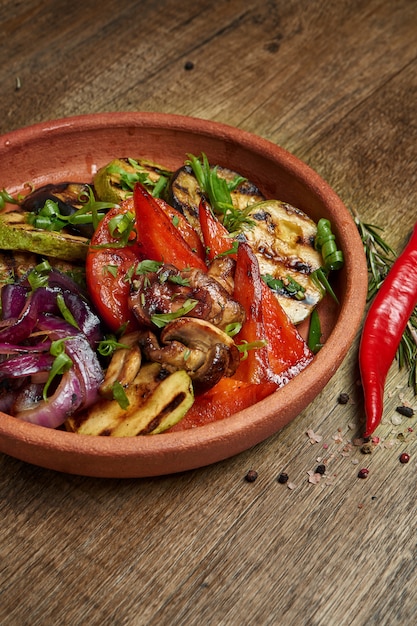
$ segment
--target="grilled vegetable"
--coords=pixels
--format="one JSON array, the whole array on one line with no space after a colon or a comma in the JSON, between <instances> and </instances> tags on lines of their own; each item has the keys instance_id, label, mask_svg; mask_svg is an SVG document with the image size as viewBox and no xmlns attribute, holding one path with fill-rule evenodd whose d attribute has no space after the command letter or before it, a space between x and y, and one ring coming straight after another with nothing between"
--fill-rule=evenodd
<instances>
[{"instance_id":1,"label":"grilled vegetable","mask_svg":"<svg viewBox=\"0 0 417 626\"><path fill-rule=\"evenodd\" d=\"M307 317L323 296L323 291L314 279L311 274L323 265L322 255L313 247L317 230L316 223L300 210L284 202L276 200L267 200L254 207L248 216L254 221L254 227L244 227L244 235L258 259L261 275L275 293L278 300L292 322L297 324Z\"/></svg>"},{"instance_id":2,"label":"grilled vegetable","mask_svg":"<svg viewBox=\"0 0 417 626\"><path fill-rule=\"evenodd\" d=\"M79 434L121 437L132 437L140 435L156 434L160 433L176 424L186 413L193 403L194 399L191 381L187 373L183 369L170 374L157 363L148 363L143 365L134 380L125 388L125 395L130 405L124 410L116 400L100 400L88 411L70 417L66 422L66 429Z\"/></svg>"},{"instance_id":3,"label":"grilled vegetable","mask_svg":"<svg viewBox=\"0 0 417 626\"><path fill-rule=\"evenodd\" d=\"M94 186L96 193L100 200L111 202L120 203L128 197L132 195L135 183L140 182L153 192L153 196L160 196L165 188L167 182L171 174L171 172L165 168L146 159L119 158L112 161L105 166L99 169L94 178Z\"/></svg>"},{"instance_id":4,"label":"grilled vegetable","mask_svg":"<svg viewBox=\"0 0 417 626\"><path fill-rule=\"evenodd\" d=\"M99 391L101 395L107 398L112 398L112 388L116 381L123 387L126 387L133 382L139 371L142 364L142 357L140 348L138 342L140 334L136 331L122 336L120 339L120 344L127 347L116 349L107 368L104 380L100 387Z\"/></svg>"},{"instance_id":5,"label":"grilled vegetable","mask_svg":"<svg viewBox=\"0 0 417 626\"><path fill-rule=\"evenodd\" d=\"M204 320L187 317L182 317L167 324L160 334L159 341L154 333L144 331L140 340L140 344L145 356L150 360L172 368L185 370L191 377L195 391L199 393L213 387L223 376L230 377L236 372L240 362L240 354L233 340L224 332L212 324Z\"/></svg>"},{"instance_id":6,"label":"grilled vegetable","mask_svg":"<svg viewBox=\"0 0 417 626\"><path fill-rule=\"evenodd\" d=\"M49 201L56 204L58 212L64 216L70 216L84 207L90 192L90 186L84 183L68 182L52 184L45 185L35 190L25 197L23 201L20 205L22 210L36 215L44 209L46 203ZM79 235L90 238L93 233L93 228L91 223L75 225L71 223L67 225L64 221L65 230L74 235Z\"/></svg>"},{"instance_id":7,"label":"grilled vegetable","mask_svg":"<svg viewBox=\"0 0 417 626\"><path fill-rule=\"evenodd\" d=\"M0 253L0 287L6 284L14 282L18 280L26 274L31 269L36 265L38 261L36 255L22 251L2 250Z\"/></svg>"},{"instance_id":8,"label":"grilled vegetable","mask_svg":"<svg viewBox=\"0 0 417 626\"><path fill-rule=\"evenodd\" d=\"M34 227L27 223L24 212L20 211L12 211L0 215L0 248L4 250L19 250L56 258L71 262L83 261L86 257L88 246L88 239L84 237L61 232L42 230Z\"/></svg>"},{"instance_id":9,"label":"grilled vegetable","mask_svg":"<svg viewBox=\"0 0 417 626\"><path fill-rule=\"evenodd\" d=\"M168 202L185 215L191 224L201 236L201 229L198 214L198 209L203 193L192 170L191 166L185 165L174 173L171 180L168 191ZM236 209L245 210L248 205L252 205L265 199L255 184L245 179L237 185L237 187L230 192L233 204ZM230 182L240 175L230 169L217 166L216 171L218 176Z\"/></svg>"}]
</instances>

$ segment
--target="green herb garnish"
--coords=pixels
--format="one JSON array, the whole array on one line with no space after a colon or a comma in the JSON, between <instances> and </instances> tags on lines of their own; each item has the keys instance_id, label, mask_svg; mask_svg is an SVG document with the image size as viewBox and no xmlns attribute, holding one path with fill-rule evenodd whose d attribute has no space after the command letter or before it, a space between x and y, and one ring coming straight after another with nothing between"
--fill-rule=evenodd
<instances>
[{"instance_id":1,"label":"green herb garnish","mask_svg":"<svg viewBox=\"0 0 417 626\"><path fill-rule=\"evenodd\" d=\"M186 315L192 310L193 310L198 303L198 301L194 299L187 299L184 303L184 305L174 312L168 313L155 314L151 316L151 320L153 324L159 328L162 328L170 322L176 319Z\"/></svg>"},{"instance_id":2,"label":"green herb garnish","mask_svg":"<svg viewBox=\"0 0 417 626\"><path fill-rule=\"evenodd\" d=\"M130 403L125 391L122 385L119 381L115 381L112 386L112 395L114 400L118 402L119 406L124 410L125 410L129 407Z\"/></svg>"},{"instance_id":3,"label":"green herb garnish","mask_svg":"<svg viewBox=\"0 0 417 626\"><path fill-rule=\"evenodd\" d=\"M43 398L46 402L49 388L55 377L62 375L72 367L73 363L71 358L65 353L65 341L73 337L66 337L68 338L56 340L52 342L49 350L51 355L55 357L47 380L43 389Z\"/></svg>"},{"instance_id":4,"label":"green herb garnish","mask_svg":"<svg viewBox=\"0 0 417 626\"><path fill-rule=\"evenodd\" d=\"M274 291L281 294L286 295L293 297L298 300L303 300L305 296L305 288L296 281L289 275L282 279L276 278L269 274L266 274L261 277L267 285Z\"/></svg>"},{"instance_id":5,"label":"green herb garnish","mask_svg":"<svg viewBox=\"0 0 417 626\"><path fill-rule=\"evenodd\" d=\"M202 152L201 160L192 154L188 154L188 159L185 163L191 167L201 190L206 196L215 214L222 216L223 225L230 233L240 229L242 224L253 225L253 221L247 216L252 207L248 206L245 210L236 209L233 204L231 193L240 184L247 179L237 175L232 181L228 181L217 174L218 166L211 167L206 155Z\"/></svg>"}]
</instances>

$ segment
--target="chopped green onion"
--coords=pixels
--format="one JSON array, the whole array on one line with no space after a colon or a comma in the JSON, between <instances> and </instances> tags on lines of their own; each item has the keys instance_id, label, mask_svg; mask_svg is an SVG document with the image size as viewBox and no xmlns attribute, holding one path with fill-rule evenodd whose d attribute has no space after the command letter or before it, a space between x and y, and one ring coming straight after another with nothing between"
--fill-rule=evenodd
<instances>
[{"instance_id":1,"label":"chopped green onion","mask_svg":"<svg viewBox=\"0 0 417 626\"><path fill-rule=\"evenodd\" d=\"M177 284L181 286L189 286L190 284L190 280L179 275L172 274L168 276L168 281L172 283Z\"/></svg>"},{"instance_id":2,"label":"chopped green onion","mask_svg":"<svg viewBox=\"0 0 417 626\"><path fill-rule=\"evenodd\" d=\"M106 357L110 356L118 349L128 349L129 346L118 341L114 335L109 335L98 343L97 352L102 356Z\"/></svg>"},{"instance_id":3,"label":"chopped green onion","mask_svg":"<svg viewBox=\"0 0 417 626\"><path fill-rule=\"evenodd\" d=\"M215 256L217 257L217 258L229 255L236 254L237 254L238 250L239 242L236 238L235 240L231 241L232 245L230 249L224 251Z\"/></svg>"},{"instance_id":4,"label":"chopped green onion","mask_svg":"<svg viewBox=\"0 0 417 626\"><path fill-rule=\"evenodd\" d=\"M343 266L344 260L342 251L338 250L335 241L335 235L332 233L330 221L322 217L318 222L317 227L317 233L315 241L315 248L320 251L323 257L324 262L324 266L327 271L338 270Z\"/></svg>"},{"instance_id":5,"label":"chopped green onion","mask_svg":"<svg viewBox=\"0 0 417 626\"><path fill-rule=\"evenodd\" d=\"M253 221L246 216L251 209L250 205L244 210L234 208L231 193L239 184L246 180L240 176L236 175L233 180L229 182L225 179L219 176L217 172L218 166L211 167L206 155L203 152L200 159L189 153L185 164L191 167L196 178L199 186L203 193L207 195L208 200L214 212L223 216L223 224L229 232L233 232L239 229L242 224L253 225Z\"/></svg>"},{"instance_id":6,"label":"chopped green onion","mask_svg":"<svg viewBox=\"0 0 417 626\"><path fill-rule=\"evenodd\" d=\"M149 189L154 197L160 197L164 192L168 182L170 173L166 170L156 171L159 173L159 177L157 181L154 181L150 178L148 170L134 159L132 158L128 158L128 163L135 170L132 172L128 171L118 164L112 164L107 167L107 173L116 175L119 179L120 185L123 191L133 192L136 183L140 183Z\"/></svg>"},{"instance_id":7,"label":"chopped green onion","mask_svg":"<svg viewBox=\"0 0 417 626\"><path fill-rule=\"evenodd\" d=\"M107 273L111 275L115 278L117 276L118 270L118 266L116 265L108 264L104 266L103 267L103 274Z\"/></svg>"},{"instance_id":8,"label":"chopped green onion","mask_svg":"<svg viewBox=\"0 0 417 626\"><path fill-rule=\"evenodd\" d=\"M274 291L294 298L298 300L303 300L305 297L305 288L296 281L289 275L286 276L285 279L276 278L270 274L266 274L261 277L267 285Z\"/></svg>"},{"instance_id":9,"label":"chopped green onion","mask_svg":"<svg viewBox=\"0 0 417 626\"><path fill-rule=\"evenodd\" d=\"M239 322L235 322L227 325L225 329L225 332L228 336L233 337L239 333L243 325Z\"/></svg>"},{"instance_id":10,"label":"chopped green onion","mask_svg":"<svg viewBox=\"0 0 417 626\"><path fill-rule=\"evenodd\" d=\"M14 204L18 204L18 200L14 198L3 188L0 192L0 210L3 209L6 203Z\"/></svg>"},{"instance_id":11,"label":"chopped green onion","mask_svg":"<svg viewBox=\"0 0 417 626\"><path fill-rule=\"evenodd\" d=\"M167 313L155 314L151 316L151 320L153 324L159 328L163 328L167 324L172 321L183 316L187 315L198 303L198 301L193 299L187 299L182 307L181 307L176 311L171 313Z\"/></svg>"},{"instance_id":12,"label":"chopped green onion","mask_svg":"<svg viewBox=\"0 0 417 626\"><path fill-rule=\"evenodd\" d=\"M112 386L112 391L113 399L117 401L120 407L124 410L126 410L130 404L129 400L126 394L125 390L120 382L116 380Z\"/></svg>"},{"instance_id":13,"label":"chopped green onion","mask_svg":"<svg viewBox=\"0 0 417 626\"><path fill-rule=\"evenodd\" d=\"M71 358L65 353L65 341L72 337L66 337L68 338L56 340L52 342L50 348L50 354L55 357L47 380L43 389L43 398L46 402L48 395L47 397L48 390L53 380L57 376L62 375L72 367L73 363Z\"/></svg>"},{"instance_id":14,"label":"chopped green onion","mask_svg":"<svg viewBox=\"0 0 417 626\"><path fill-rule=\"evenodd\" d=\"M96 201L92 188L87 185L87 190L79 195L78 200L83 206L69 215L62 215L58 203L49 198L45 202L44 206L39 209L36 213L31 212L27 214L26 218L29 223L36 228L52 231L59 231L69 225L77 225L92 224L95 230L100 220L104 217L106 210L118 206L113 203Z\"/></svg>"},{"instance_id":15,"label":"chopped green onion","mask_svg":"<svg viewBox=\"0 0 417 626\"><path fill-rule=\"evenodd\" d=\"M340 303L331 285L323 268L319 268L310 275L313 281L319 289L323 291L323 293L327 292L334 299L336 303Z\"/></svg>"},{"instance_id":16,"label":"chopped green onion","mask_svg":"<svg viewBox=\"0 0 417 626\"><path fill-rule=\"evenodd\" d=\"M48 284L49 274L52 268L49 262L45 260L34 267L29 273L27 277L29 283L32 290L33 291Z\"/></svg>"},{"instance_id":17,"label":"chopped green onion","mask_svg":"<svg viewBox=\"0 0 417 626\"><path fill-rule=\"evenodd\" d=\"M136 265L135 270L135 275L141 275L149 273L156 273L162 265L162 262L152 260L148 259L144 259L146 260L141 261Z\"/></svg>"},{"instance_id":18,"label":"chopped green onion","mask_svg":"<svg viewBox=\"0 0 417 626\"><path fill-rule=\"evenodd\" d=\"M242 353L241 359L242 361L248 358L248 352L249 350L258 349L262 348L266 346L268 342L264 339L265 340L260 340L252 342L247 342L245 341L241 344L236 346L238 350Z\"/></svg>"},{"instance_id":19,"label":"chopped green onion","mask_svg":"<svg viewBox=\"0 0 417 626\"><path fill-rule=\"evenodd\" d=\"M119 214L110 219L108 226L109 232L112 237L118 239L120 245L124 246L128 244L130 236L135 230L135 218L133 214L129 211L123 214Z\"/></svg>"},{"instance_id":20,"label":"chopped green onion","mask_svg":"<svg viewBox=\"0 0 417 626\"><path fill-rule=\"evenodd\" d=\"M71 312L67 306L65 302L64 297L62 294L57 294L57 304L61 314L65 321L66 321L73 326L79 330L79 326Z\"/></svg>"}]
</instances>

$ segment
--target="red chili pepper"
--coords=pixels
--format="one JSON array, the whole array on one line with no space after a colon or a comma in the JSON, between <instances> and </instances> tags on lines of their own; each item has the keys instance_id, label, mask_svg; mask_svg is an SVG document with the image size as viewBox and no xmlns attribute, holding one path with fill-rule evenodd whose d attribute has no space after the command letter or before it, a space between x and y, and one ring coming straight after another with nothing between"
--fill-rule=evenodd
<instances>
[{"instance_id":1,"label":"red chili pepper","mask_svg":"<svg viewBox=\"0 0 417 626\"><path fill-rule=\"evenodd\" d=\"M136 215L137 239L143 257L173 265L180 270L191 267L207 271L205 263L192 248L183 237L170 218L143 185L136 183L134 191L134 203Z\"/></svg>"},{"instance_id":2,"label":"red chili pepper","mask_svg":"<svg viewBox=\"0 0 417 626\"><path fill-rule=\"evenodd\" d=\"M417 304L417 223L411 237L403 252L395 261L373 300L366 316L362 332L359 353L359 363L364 396L366 421L364 436L369 437L380 423L383 412L383 404L384 388L387 375L395 356L410 317Z\"/></svg>"}]
</instances>

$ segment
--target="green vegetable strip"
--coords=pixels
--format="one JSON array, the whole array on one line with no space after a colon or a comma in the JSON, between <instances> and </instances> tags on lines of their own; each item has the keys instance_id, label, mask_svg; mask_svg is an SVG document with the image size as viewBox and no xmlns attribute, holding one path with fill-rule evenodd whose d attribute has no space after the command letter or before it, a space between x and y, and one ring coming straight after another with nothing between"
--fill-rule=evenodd
<instances>
[{"instance_id":1,"label":"green vegetable strip","mask_svg":"<svg viewBox=\"0 0 417 626\"><path fill-rule=\"evenodd\" d=\"M314 309L311 314L310 318L310 322L308 338L307 343L311 351L315 354L319 351L322 346L321 342L321 326L320 319L318 314L317 309Z\"/></svg>"},{"instance_id":2,"label":"green vegetable strip","mask_svg":"<svg viewBox=\"0 0 417 626\"><path fill-rule=\"evenodd\" d=\"M335 236L331 230L331 225L329 220L321 218L317 225L317 233L315 243L316 249L321 251L323 257L325 269L328 271L341 269L343 265L343 255L342 251L338 250L335 241Z\"/></svg>"}]
</instances>

